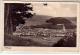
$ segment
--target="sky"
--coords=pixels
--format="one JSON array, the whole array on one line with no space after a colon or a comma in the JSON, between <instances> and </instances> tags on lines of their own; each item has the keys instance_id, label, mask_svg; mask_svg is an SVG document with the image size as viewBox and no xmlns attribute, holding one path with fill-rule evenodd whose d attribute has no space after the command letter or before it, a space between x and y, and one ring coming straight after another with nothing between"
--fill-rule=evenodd
<instances>
[{"instance_id":1,"label":"sky","mask_svg":"<svg viewBox=\"0 0 80 55\"><path fill-rule=\"evenodd\" d=\"M33 10L35 11L32 11L39 15L44 15L56 17L76 17L77 15L77 4L73 3L56 3L50 2L46 3L49 5L45 6L44 7L43 3L39 3L41 2L37 3L32 3L33 6Z\"/></svg>"}]
</instances>

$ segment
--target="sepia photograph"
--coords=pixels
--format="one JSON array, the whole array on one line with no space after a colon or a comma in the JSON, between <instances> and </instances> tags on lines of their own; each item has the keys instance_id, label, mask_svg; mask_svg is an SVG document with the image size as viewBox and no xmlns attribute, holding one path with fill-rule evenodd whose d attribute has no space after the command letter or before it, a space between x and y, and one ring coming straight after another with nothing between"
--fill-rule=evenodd
<instances>
[{"instance_id":1,"label":"sepia photograph","mask_svg":"<svg viewBox=\"0 0 80 55\"><path fill-rule=\"evenodd\" d=\"M77 5L74 3L62 3L46 2L38 2L40 3L35 2L31 3L33 2L28 2L26 3L4 3L4 46L18 46L33 47L77 47Z\"/></svg>"}]
</instances>

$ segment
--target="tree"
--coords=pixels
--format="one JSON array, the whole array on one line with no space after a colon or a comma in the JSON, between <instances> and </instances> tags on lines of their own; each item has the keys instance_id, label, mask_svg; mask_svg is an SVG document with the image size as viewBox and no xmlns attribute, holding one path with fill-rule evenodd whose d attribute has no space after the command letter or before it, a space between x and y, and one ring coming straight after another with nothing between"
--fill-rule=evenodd
<instances>
[{"instance_id":1,"label":"tree","mask_svg":"<svg viewBox=\"0 0 80 55\"><path fill-rule=\"evenodd\" d=\"M25 3L27 4L19 3L5 3L5 7L4 11L5 9L4 14L4 22L5 26L4 24L4 30L5 34L3 35L8 35L8 34L12 35L12 33L16 30L16 26L18 26L20 24L24 24L25 23L25 19L24 21L23 17L29 18L33 16L34 15L30 12L27 11L33 11L33 6L32 8L31 3Z\"/></svg>"}]
</instances>

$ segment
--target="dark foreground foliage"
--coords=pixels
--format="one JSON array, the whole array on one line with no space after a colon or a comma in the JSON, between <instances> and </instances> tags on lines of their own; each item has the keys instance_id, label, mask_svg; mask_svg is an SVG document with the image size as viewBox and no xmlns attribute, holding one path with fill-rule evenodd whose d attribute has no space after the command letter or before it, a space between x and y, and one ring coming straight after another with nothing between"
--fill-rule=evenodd
<instances>
[{"instance_id":1,"label":"dark foreground foliage","mask_svg":"<svg viewBox=\"0 0 80 55\"><path fill-rule=\"evenodd\" d=\"M76 47L76 36L74 32L73 37L69 37L64 39L59 40L56 44L53 45L53 47Z\"/></svg>"}]
</instances>

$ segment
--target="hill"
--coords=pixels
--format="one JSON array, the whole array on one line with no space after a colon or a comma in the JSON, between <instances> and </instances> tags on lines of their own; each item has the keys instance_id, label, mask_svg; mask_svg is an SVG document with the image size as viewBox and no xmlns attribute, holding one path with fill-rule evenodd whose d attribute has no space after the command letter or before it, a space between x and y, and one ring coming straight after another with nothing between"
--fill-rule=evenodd
<instances>
[{"instance_id":1,"label":"hill","mask_svg":"<svg viewBox=\"0 0 80 55\"><path fill-rule=\"evenodd\" d=\"M26 21L25 26L33 28L44 28L53 29L57 27L56 24L64 24L66 28L67 29L71 29L76 28L76 17L56 17L46 16L40 15L36 15L31 18L27 20Z\"/></svg>"}]
</instances>

